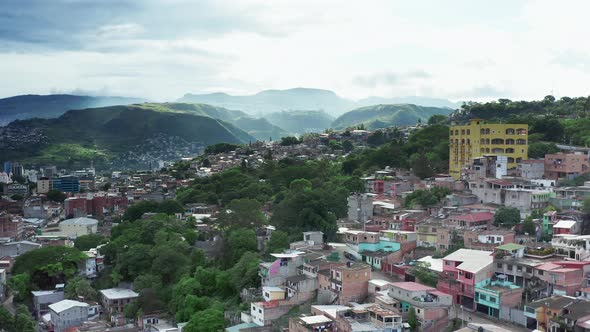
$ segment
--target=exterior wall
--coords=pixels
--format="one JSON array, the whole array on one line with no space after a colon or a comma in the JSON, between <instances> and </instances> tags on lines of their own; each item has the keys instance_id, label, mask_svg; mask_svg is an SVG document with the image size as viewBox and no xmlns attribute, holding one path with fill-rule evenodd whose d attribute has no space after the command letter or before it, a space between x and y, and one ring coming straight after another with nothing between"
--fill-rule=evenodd
<instances>
[{"instance_id":1,"label":"exterior wall","mask_svg":"<svg viewBox=\"0 0 590 332\"><path fill-rule=\"evenodd\" d=\"M449 139L450 144L449 151L449 173L456 179L460 179L463 167L469 165L472 159L487 154L506 156L508 159L507 168L515 168L519 162L528 158L528 125L524 124L485 124L483 119L472 119L469 125L451 127Z\"/></svg>"},{"instance_id":2,"label":"exterior wall","mask_svg":"<svg viewBox=\"0 0 590 332\"><path fill-rule=\"evenodd\" d=\"M67 328L72 327L79 326L88 319L88 308L84 306L78 307L73 307L67 310L57 313L51 309L51 321L54 327L54 332L61 332L66 331Z\"/></svg>"},{"instance_id":3,"label":"exterior wall","mask_svg":"<svg viewBox=\"0 0 590 332\"><path fill-rule=\"evenodd\" d=\"M47 179L41 179L37 181L37 193L41 194L45 194L49 192L52 188L52 184L51 180Z\"/></svg>"},{"instance_id":4,"label":"exterior wall","mask_svg":"<svg viewBox=\"0 0 590 332\"><path fill-rule=\"evenodd\" d=\"M336 293L338 297L338 304L346 304L349 302L356 302L364 300L368 294L368 282L371 278L371 271L369 266L361 269L353 269L346 267L338 267L331 270L331 290Z\"/></svg>"},{"instance_id":5,"label":"exterior wall","mask_svg":"<svg viewBox=\"0 0 590 332\"><path fill-rule=\"evenodd\" d=\"M61 223L59 227L62 234L72 237L76 237L91 234L95 234L97 231L97 224L92 225L82 224L65 224Z\"/></svg>"},{"instance_id":6,"label":"exterior wall","mask_svg":"<svg viewBox=\"0 0 590 332\"><path fill-rule=\"evenodd\" d=\"M519 166L521 177L528 180L533 179L542 179L544 175L544 164L543 160L524 160Z\"/></svg>"},{"instance_id":7,"label":"exterior wall","mask_svg":"<svg viewBox=\"0 0 590 332\"><path fill-rule=\"evenodd\" d=\"M15 216L8 214L0 214L0 237L15 239L20 239L22 232L23 226L24 223L20 217Z\"/></svg>"},{"instance_id":8,"label":"exterior wall","mask_svg":"<svg viewBox=\"0 0 590 332\"><path fill-rule=\"evenodd\" d=\"M590 167L588 157L580 154L568 154L559 153L555 154L550 154L546 155L544 160L545 174L545 178L550 179L568 178L573 176L590 172Z\"/></svg>"}]
</instances>

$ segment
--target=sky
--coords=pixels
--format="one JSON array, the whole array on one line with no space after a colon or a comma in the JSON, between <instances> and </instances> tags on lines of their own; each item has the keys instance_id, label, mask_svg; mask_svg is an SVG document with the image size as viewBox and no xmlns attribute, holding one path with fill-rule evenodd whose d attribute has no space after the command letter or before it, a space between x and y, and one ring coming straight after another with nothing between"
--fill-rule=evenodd
<instances>
[{"instance_id":1,"label":"sky","mask_svg":"<svg viewBox=\"0 0 590 332\"><path fill-rule=\"evenodd\" d=\"M0 97L24 94L68 93L143 97L155 100L173 100L187 93L225 92L232 94L250 94L266 89L284 89L298 87L329 89L346 98L421 96L444 98L452 100L539 99L549 94L557 96L590 96L590 24L587 18L590 1L496 0L415 0L409 1L269 0L1 0L0 5Z\"/></svg>"}]
</instances>

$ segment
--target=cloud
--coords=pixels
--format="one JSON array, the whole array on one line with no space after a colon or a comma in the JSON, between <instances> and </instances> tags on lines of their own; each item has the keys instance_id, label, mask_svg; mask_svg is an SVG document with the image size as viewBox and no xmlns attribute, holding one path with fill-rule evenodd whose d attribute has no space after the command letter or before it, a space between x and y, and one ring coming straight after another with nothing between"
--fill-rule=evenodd
<instances>
[{"instance_id":1,"label":"cloud","mask_svg":"<svg viewBox=\"0 0 590 332\"><path fill-rule=\"evenodd\" d=\"M362 75L356 76L353 80L355 84L365 87L374 88L380 85L391 86L410 83L408 81L424 80L430 78L431 74L427 73L426 71L420 70L414 70L416 71L400 72L393 72L391 71L366 75Z\"/></svg>"},{"instance_id":2,"label":"cloud","mask_svg":"<svg viewBox=\"0 0 590 332\"><path fill-rule=\"evenodd\" d=\"M281 89L299 86L329 89L349 98L361 98L372 95L394 97L419 95L439 98L478 99L505 97L522 99L541 98L552 90L564 95L588 95L590 44L571 40L584 40L590 32L590 25L585 24L589 2L572 0L565 6L556 6L552 0L497 0L493 4L471 0L427 1L376 0L370 2L301 0L295 1L239 0L231 1L202 0L2 0L0 4L0 70L1 74L0 96L28 93L48 93L53 86L60 91L82 90L105 91L119 95L144 96L153 99L172 99L188 92L212 92L253 93L263 89Z\"/></svg>"}]
</instances>

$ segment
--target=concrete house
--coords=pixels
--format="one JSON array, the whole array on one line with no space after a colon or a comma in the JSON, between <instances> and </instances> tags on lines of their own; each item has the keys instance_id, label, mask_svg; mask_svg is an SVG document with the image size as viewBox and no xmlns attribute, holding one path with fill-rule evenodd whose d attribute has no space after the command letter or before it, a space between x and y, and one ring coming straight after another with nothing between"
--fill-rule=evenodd
<instances>
[{"instance_id":1,"label":"concrete house","mask_svg":"<svg viewBox=\"0 0 590 332\"><path fill-rule=\"evenodd\" d=\"M138 298L139 294L129 289L119 288L112 288L110 289L106 289L100 290L101 300L105 313L112 315L119 313L123 313L124 307L129 303L135 299Z\"/></svg>"},{"instance_id":2,"label":"concrete house","mask_svg":"<svg viewBox=\"0 0 590 332\"><path fill-rule=\"evenodd\" d=\"M88 319L88 309L89 305L87 303L70 300L63 300L50 305L49 305L51 320L55 332L62 332L67 330L68 328L82 325L82 323Z\"/></svg>"}]
</instances>

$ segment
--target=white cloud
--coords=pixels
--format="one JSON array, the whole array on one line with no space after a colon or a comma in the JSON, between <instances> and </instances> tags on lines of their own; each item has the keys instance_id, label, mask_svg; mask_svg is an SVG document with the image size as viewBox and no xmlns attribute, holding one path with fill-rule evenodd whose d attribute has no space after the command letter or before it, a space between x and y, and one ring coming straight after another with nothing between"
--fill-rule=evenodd
<instances>
[{"instance_id":1,"label":"white cloud","mask_svg":"<svg viewBox=\"0 0 590 332\"><path fill-rule=\"evenodd\" d=\"M175 98L187 92L194 93L220 91L236 93L252 93L262 89L277 89L301 86L331 89L344 96L358 98L373 95L391 96L422 95L463 100L505 97L515 99L541 98L552 91L557 95L589 95L585 83L590 80L588 67L590 44L584 42L590 30L586 17L590 4L584 1L573 1L558 5L553 1L502 1L494 2L458 0L414 2L379 0L361 2L300 0L209 2L205 5L193 6L191 1L177 0L170 2L148 1L146 6L126 15L126 20L102 20L67 46L67 50L48 50L19 54L6 50L0 54L0 70L3 74L0 96L30 92L49 92L52 87L62 90L82 89L96 91L106 87L114 94L166 99Z\"/></svg>"}]
</instances>

